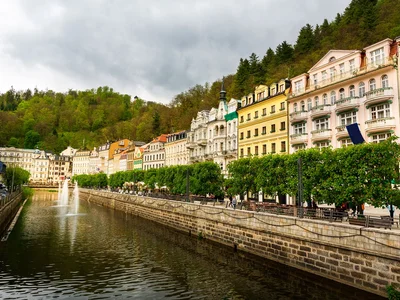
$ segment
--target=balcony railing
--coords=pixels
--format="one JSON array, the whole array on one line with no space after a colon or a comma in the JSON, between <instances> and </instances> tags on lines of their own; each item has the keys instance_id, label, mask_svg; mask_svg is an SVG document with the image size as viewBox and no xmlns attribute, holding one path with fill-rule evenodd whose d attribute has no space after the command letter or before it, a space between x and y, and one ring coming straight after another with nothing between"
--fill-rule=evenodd
<instances>
[{"instance_id":1,"label":"balcony railing","mask_svg":"<svg viewBox=\"0 0 400 300\"><path fill-rule=\"evenodd\" d=\"M321 88L353 77L358 76L370 71L394 64L392 57L387 57L377 62L368 64L365 66L359 69L356 68L342 73L336 74L336 75L320 81L305 88L302 88L291 93L288 98L293 98L305 93L313 91Z\"/></svg>"},{"instance_id":2,"label":"balcony railing","mask_svg":"<svg viewBox=\"0 0 400 300\"><path fill-rule=\"evenodd\" d=\"M387 87L389 88L379 88L365 93L366 99L365 104L368 105L374 104L387 100L391 99L394 97L393 88L391 87Z\"/></svg>"},{"instance_id":3,"label":"balcony railing","mask_svg":"<svg viewBox=\"0 0 400 300\"><path fill-rule=\"evenodd\" d=\"M385 117L385 118L381 118L377 119L369 120L365 122L367 131L372 132L377 131L384 130L396 127L395 117Z\"/></svg>"},{"instance_id":4,"label":"balcony railing","mask_svg":"<svg viewBox=\"0 0 400 300\"><path fill-rule=\"evenodd\" d=\"M307 119L308 115L307 111L297 111L299 112L294 112L290 114L290 121L292 122L301 121Z\"/></svg>"},{"instance_id":5,"label":"balcony railing","mask_svg":"<svg viewBox=\"0 0 400 300\"><path fill-rule=\"evenodd\" d=\"M199 139L197 142L198 145L203 146L207 145L207 139L205 138L201 138L203 139Z\"/></svg>"},{"instance_id":6,"label":"balcony railing","mask_svg":"<svg viewBox=\"0 0 400 300\"><path fill-rule=\"evenodd\" d=\"M306 133L301 133L299 134L294 134L290 135L290 143L292 144L301 143L305 142L304 143L308 141L308 134Z\"/></svg>"},{"instance_id":7,"label":"balcony railing","mask_svg":"<svg viewBox=\"0 0 400 300\"><path fill-rule=\"evenodd\" d=\"M313 141L314 140L318 140L329 139L331 138L332 130L330 129L322 129L320 130L315 130L311 132Z\"/></svg>"},{"instance_id":8,"label":"balcony railing","mask_svg":"<svg viewBox=\"0 0 400 300\"><path fill-rule=\"evenodd\" d=\"M359 97L355 96L350 96L352 97L349 97L335 101L336 107L336 111L340 111L346 109L354 107L359 106L360 101Z\"/></svg>"},{"instance_id":9,"label":"balcony railing","mask_svg":"<svg viewBox=\"0 0 400 300\"><path fill-rule=\"evenodd\" d=\"M311 111L311 117L316 117L328 114L331 112L331 108L330 104L324 104L322 105L314 106Z\"/></svg>"}]
</instances>

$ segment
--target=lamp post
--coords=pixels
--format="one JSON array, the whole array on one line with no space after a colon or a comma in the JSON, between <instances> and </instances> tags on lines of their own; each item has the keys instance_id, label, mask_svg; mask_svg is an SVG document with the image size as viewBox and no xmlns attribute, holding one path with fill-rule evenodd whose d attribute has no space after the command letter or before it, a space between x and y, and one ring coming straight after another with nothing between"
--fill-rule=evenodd
<instances>
[{"instance_id":1,"label":"lamp post","mask_svg":"<svg viewBox=\"0 0 400 300\"><path fill-rule=\"evenodd\" d=\"M301 219L303 216L302 204L303 202L303 194L302 175L302 161L301 157L299 158L298 159L298 207L299 211L298 215Z\"/></svg>"}]
</instances>

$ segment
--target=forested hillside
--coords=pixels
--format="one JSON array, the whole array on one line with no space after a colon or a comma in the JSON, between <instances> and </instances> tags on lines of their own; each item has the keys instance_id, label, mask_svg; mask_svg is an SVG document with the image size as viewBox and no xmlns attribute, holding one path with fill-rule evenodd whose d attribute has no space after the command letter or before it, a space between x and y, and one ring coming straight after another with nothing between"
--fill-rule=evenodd
<instances>
[{"instance_id":1,"label":"forested hillside","mask_svg":"<svg viewBox=\"0 0 400 300\"><path fill-rule=\"evenodd\" d=\"M221 78L211 84L197 85L175 96L168 106L158 103L120 94L107 87L83 91L70 90L65 93L33 90L17 91L12 89L0 95L0 146L10 146L51 150L58 153L70 145L76 148L87 147L91 148L107 141L122 138L147 141L161 133L166 133L189 128L191 119L202 109L209 109L218 104ZM268 48L261 59L254 52L247 58L240 59L236 74L227 75L224 80L228 98L239 98L251 92L255 86L264 83L269 84L282 78L291 77L306 71L331 49L360 49L388 37L393 38L400 36L400 0L353 0L342 15L338 13L334 20L315 25L307 24L301 29L294 46L283 40L275 49Z\"/></svg>"}]
</instances>

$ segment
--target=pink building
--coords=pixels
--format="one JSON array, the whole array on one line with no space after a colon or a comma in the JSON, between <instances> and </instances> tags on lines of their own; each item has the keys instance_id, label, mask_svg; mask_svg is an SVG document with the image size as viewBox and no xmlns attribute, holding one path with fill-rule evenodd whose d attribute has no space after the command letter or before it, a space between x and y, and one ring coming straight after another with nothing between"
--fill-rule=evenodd
<instances>
[{"instance_id":1,"label":"pink building","mask_svg":"<svg viewBox=\"0 0 400 300\"><path fill-rule=\"evenodd\" d=\"M400 136L399 93L399 82L398 57L400 45L400 37L395 40L386 39L361 50L331 50L315 65L306 73L292 78L292 91L288 98L290 130L289 136L290 154L300 149L315 147L319 148L332 146L334 148L344 147L352 143L345 125L357 123L366 142L380 142L393 135Z\"/></svg>"}]
</instances>

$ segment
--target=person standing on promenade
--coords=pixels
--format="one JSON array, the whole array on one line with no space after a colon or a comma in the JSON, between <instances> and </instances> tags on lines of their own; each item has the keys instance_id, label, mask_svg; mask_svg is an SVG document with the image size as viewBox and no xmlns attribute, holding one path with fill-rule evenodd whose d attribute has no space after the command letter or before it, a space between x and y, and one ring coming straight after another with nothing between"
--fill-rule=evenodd
<instances>
[{"instance_id":1,"label":"person standing on promenade","mask_svg":"<svg viewBox=\"0 0 400 300\"><path fill-rule=\"evenodd\" d=\"M235 195L232 200L232 206L234 210L236 207L237 201Z\"/></svg>"}]
</instances>

